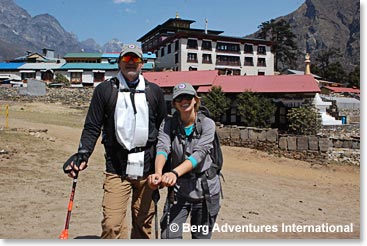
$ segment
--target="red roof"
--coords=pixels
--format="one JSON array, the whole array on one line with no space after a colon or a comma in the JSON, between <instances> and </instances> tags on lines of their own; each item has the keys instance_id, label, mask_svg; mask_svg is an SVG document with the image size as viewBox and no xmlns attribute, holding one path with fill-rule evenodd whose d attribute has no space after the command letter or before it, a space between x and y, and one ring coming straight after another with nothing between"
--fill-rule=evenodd
<instances>
[{"instance_id":1,"label":"red roof","mask_svg":"<svg viewBox=\"0 0 367 246\"><path fill-rule=\"evenodd\" d=\"M339 93L353 93L360 94L360 89L353 88L339 87L335 87L325 86L325 88L326 88L332 91L332 92Z\"/></svg>"},{"instance_id":2,"label":"red roof","mask_svg":"<svg viewBox=\"0 0 367 246\"><path fill-rule=\"evenodd\" d=\"M222 91L228 93L235 93L247 91L265 93L297 93L314 92L312 93L321 92L317 82L312 75L269 75L267 76L218 76L213 84L213 85L222 87ZM206 92L207 87L200 88L199 87L199 92Z\"/></svg>"},{"instance_id":3,"label":"red roof","mask_svg":"<svg viewBox=\"0 0 367 246\"><path fill-rule=\"evenodd\" d=\"M320 92L320 90L317 82L312 75L279 75L257 76L220 76L217 71L166 71L164 72L144 72L144 77L148 80L157 84L162 87L172 87L181 82L188 82L194 86L198 86L198 92L208 92L212 86L221 86L224 93L237 93L246 91L246 90L254 92L269 93L315 93Z\"/></svg>"},{"instance_id":4,"label":"red roof","mask_svg":"<svg viewBox=\"0 0 367 246\"><path fill-rule=\"evenodd\" d=\"M207 85L212 85L214 81L218 74L218 72L214 70L210 71L175 71L153 72L144 72L143 74L146 79L157 84L162 87L173 87L177 84L183 82L187 82L194 86Z\"/></svg>"}]
</instances>

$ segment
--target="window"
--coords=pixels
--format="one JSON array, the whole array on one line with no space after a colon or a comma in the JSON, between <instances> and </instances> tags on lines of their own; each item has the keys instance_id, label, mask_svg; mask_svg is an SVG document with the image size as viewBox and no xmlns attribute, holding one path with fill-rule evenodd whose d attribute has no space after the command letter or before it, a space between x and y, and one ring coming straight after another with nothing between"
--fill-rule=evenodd
<instances>
[{"instance_id":1,"label":"window","mask_svg":"<svg viewBox=\"0 0 367 246\"><path fill-rule=\"evenodd\" d=\"M240 66L240 57L236 56L229 56L217 55L216 60L216 65L225 65L236 66Z\"/></svg>"},{"instance_id":2,"label":"window","mask_svg":"<svg viewBox=\"0 0 367 246\"><path fill-rule=\"evenodd\" d=\"M245 57L244 64L244 66L253 66L254 65L253 62L253 57Z\"/></svg>"},{"instance_id":3,"label":"window","mask_svg":"<svg viewBox=\"0 0 367 246\"><path fill-rule=\"evenodd\" d=\"M44 81L53 81L53 73L49 70L46 71L41 73L41 79Z\"/></svg>"},{"instance_id":4,"label":"window","mask_svg":"<svg viewBox=\"0 0 367 246\"><path fill-rule=\"evenodd\" d=\"M264 46L258 46L257 52L258 54L262 54L265 55L266 53L266 47Z\"/></svg>"},{"instance_id":5,"label":"window","mask_svg":"<svg viewBox=\"0 0 367 246\"><path fill-rule=\"evenodd\" d=\"M258 71L258 75L260 76L265 75L265 72L261 71Z\"/></svg>"},{"instance_id":6,"label":"window","mask_svg":"<svg viewBox=\"0 0 367 246\"><path fill-rule=\"evenodd\" d=\"M218 74L221 75L235 76L239 76L241 71L237 69L228 69L218 68L215 70L218 70Z\"/></svg>"},{"instance_id":7,"label":"window","mask_svg":"<svg viewBox=\"0 0 367 246\"><path fill-rule=\"evenodd\" d=\"M187 49L197 49L198 47L198 45L197 40L189 39L188 40L187 45Z\"/></svg>"},{"instance_id":8,"label":"window","mask_svg":"<svg viewBox=\"0 0 367 246\"><path fill-rule=\"evenodd\" d=\"M244 49L244 53L252 54L253 52L253 45L247 44L245 44Z\"/></svg>"},{"instance_id":9,"label":"window","mask_svg":"<svg viewBox=\"0 0 367 246\"><path fill-rule=\"evenodd\" d=\"M211 41L202 41L202 50L211 50L212 48L212 46Z\"/></svg>"},{"instance_id":10,"label":"window","mask_svg":"<svg viewBox=\"0 0 367 246\"><path fill-rule=\"evenodd\" d=\"M237 69L234 69L233 71L233 75L237 76L241 74L241 71Z\"/></svg>"},{"instance_id":11,"label":"window","mask_svg":"<svg viewBox=\"0 0 367 246\"><path fill-rule=\"evenodd\" d=\"M175 51L178 51L179 49L179 40L176 40L175 43Z\"/></svg>"},{"instance_id":12,"label":"window","mask_svg":"<svg viewBox=\"0 0 367 246\"><path fill-rule=\"evenodd\" d=\"M105 79L105 73L101 72L95 72L94 75L94 82L103 82Z\"/></svg>"},{"instance_id":13,"label":"window","mask_svg":"<svg viewBox=\"0 0 367 246\"><path fill-rule=\"evenodd\" d=\"M264 66L265 68L266 64L265 58L258 58L257 66Z\"/></svg>"},{"instance_id":14,"label":"window","mask_svg":"<svg viewBox=\"0 0 367 246\"><path fill-rule=\"evenodd\" d=\"M225 75L226 74L226 70L224 69L216 68L217 72L218 70L218 75Z\"/></svg>"},{"instance_id":15,"label":"window","mask_svg":"<svg viewBox=\"0 0 367 246\"><path fill-rule=\"evenodd\" d=\"M208 64L212 64L212 61L211 54L203 54L202 57L202 63Z\"/></svg>"},{"instance_id":16,"label":"window","mask_svg":"<svg viewBox=\"0 0 367 246\"><path fill-rule=\"evenodd\" d=\"M35 80L36 76L36 73L34 72L28 72L24 73L21 73L21 79L24 80L30 78L34 78Z\"/></svg>"},{"instance_id":17,"label":"window","mask_svg":"<svg viewBox=\"0 0 367 246\"><path fill-rule=\"evenodd\" d=\"M168 44L167 50L167 54L170 54L171 52L171 44Z\"/></svg>"},{"instance_id":18,"label":"window","mask_svg":"<svg viewBox=\"0 0 367 246\"><path fill-rule=\"evenodd\" d=\"M229 43L218 42L216 47L217 51L224 52L226 52L239 53L240 49L240 48L239 44L235 44Z\"/></svg>"},{"instance_id":19,"label":"window","mask_svg":"<svg viewBox=\"0 0 367 246\"><path fill-rule=\"evenodd\" d=\"M73 83L82 83L82 73L80 72L71 72L70 75L71 79L70 82Z\"/></svg>"},{"instance_id":20,"label":"window","mask_svg":"<svg viewBox=\"0 0 367 246\"><path fill-rule=\"evenodd\" d=\"M161 50L161 57L165 56L164 55L164 47L162 47Z\"/></svg>"},{"instance_id":21,"label":"window","mask_svg":"<svg viewBox=\"0 0 367 246\"><path fill-rule=\"evenodd\" d=\"M187 60L187 62L192 62L197 63L198 62L197 59L197 54L195 53L188 53Z\"/></svg>"}]
</instances>

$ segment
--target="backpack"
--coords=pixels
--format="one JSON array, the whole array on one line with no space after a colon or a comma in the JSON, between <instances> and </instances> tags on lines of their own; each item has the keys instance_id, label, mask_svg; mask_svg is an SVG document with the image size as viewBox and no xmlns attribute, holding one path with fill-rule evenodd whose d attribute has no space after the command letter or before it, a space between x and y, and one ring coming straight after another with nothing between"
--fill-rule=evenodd
<instances>
[{"instance_id":1,"label":"backpack","mask_svg":"<svg viewBox=\"0 0 367 246\"><path fill-rule=\"evenodd\" d=\"M218 174L223 180L225 183L224 177L221 171L223 166L223 156L220 143L220 139L216 131L215 131L213 143L213 147L210 153L210 156L212 160L212 164L208 169L201 173L196 173L197 177L201 177L202 181L202 186L205 199L207 202L210 201L209 187L207 182L208 178L210 180ZM196 125L196 129L199 136L202 134L202 127L201 123L205 117L211 118L209 110L204 106L200 106L198 113L198 120ZM178 127L178 114L176 113L172 116L170 116L171 120L170 138L171 142L172 142L177 133ZM171 164L170 156L169 156L163 172L168 171L172 169ZM220 190L221 196L223 199L223 192L221 187Z\"/></svg>"}]
</instances>

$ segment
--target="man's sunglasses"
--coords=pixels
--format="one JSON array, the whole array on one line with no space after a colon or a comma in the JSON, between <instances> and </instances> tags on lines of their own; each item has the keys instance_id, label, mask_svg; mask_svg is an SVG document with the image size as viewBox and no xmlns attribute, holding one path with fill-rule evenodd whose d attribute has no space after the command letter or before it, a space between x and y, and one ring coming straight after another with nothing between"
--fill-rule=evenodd
<instances>
[{"instance_id":1,"label":"man's sunglasses","mask_svg":"<svg viewBox=\"0 0 367 246\"><path fill-rule=\"evenodd\" d=\"M182 100L186 100L190 101L195 97L192 95L187 94L183 94L178 96L173 100L176 102L181 102Z\"/></svg>"},{"instance_id":2,"label":"man's sunglasses","mask_svg":"<svg viewBox=\"0 0 367 246\"><path fill-rule=\"evenodd\" d=\"M141 63L143 62L141 58L136 56L130 55L126 55L121 58L122 61L127 63L128 62L132 60L135 63Z\"/></svg>"}]
</instances>

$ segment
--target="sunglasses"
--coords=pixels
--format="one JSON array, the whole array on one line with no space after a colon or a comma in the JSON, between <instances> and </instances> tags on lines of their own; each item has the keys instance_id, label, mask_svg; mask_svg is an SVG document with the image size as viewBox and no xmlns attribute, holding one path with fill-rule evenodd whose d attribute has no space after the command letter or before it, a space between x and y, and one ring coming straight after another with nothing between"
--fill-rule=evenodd
<instances>
[{"instance_id":1,"label":"sunglasses","mask_svg":"<svg viewBox=\"0 0 367 246\"><path fill-rule=\"evenodd\" d=\"M127 63L128 62L132 60L135 63L141 63L143 62L141 58L136 56L130 55L126 55L121 58L122 61Z\"/></svg>"},{"instance_id":2,"label":"sunglasses","mask_svg":"<svg viewBox=\"0 0 367 246\"><path fill-rule=\"evenodd\" d=\"M186 100L190 101L195 97L192 95L187 94L183 94L178 96L173 100L176 102L181 102L182 100Z\"/></svg>"}]
</instances>

